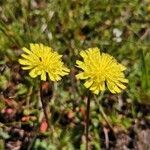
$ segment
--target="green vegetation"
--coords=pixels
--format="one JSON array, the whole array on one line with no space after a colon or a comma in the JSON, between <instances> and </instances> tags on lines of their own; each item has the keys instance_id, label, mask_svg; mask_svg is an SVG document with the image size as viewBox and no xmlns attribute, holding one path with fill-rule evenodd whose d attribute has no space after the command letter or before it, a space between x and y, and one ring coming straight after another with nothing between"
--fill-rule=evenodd
<instances>
[{"instance_id":1,"label":"green vegetation","mask_svg":"<svg viewBox=\"0 0 150 150\"><path fill-rule=\"evenodd\" d=\"M108 147L116 149L117 135L123 132L130 137L130 130L134 131L138 139L138 130L145 128L150 128L150 50L150 0L101 0L35 0L1 0L0 3L0 95L0 149L4 149L3 146L11 150L10 145L20 146L23 149L48 150L70 150L85 149L85 136L86 104L86 91L82 81L77 81L75 75L78 71L74 65L77 58L79 58L79 51L91 47L99 47L102 51L114 56L118 61L127 67L126 76L129 80L128 88L119 95L113 95L107 90L103 94L96 97L102 105L102 108L107 119L107 121L100 112L99 107L93 98L91 101L89 136L89 143L92 150L97 150ZM44 125L41 105L39 102L39 80L30 78L27 71L21 70L18 60L22 52L21 47L29 47L29 43L42 43L52 47L63 55L63 60L71 70L70 75L65 77L59 82L54 84L54 91L53 96L49 104L52 130L43 132L39 131ZM45 96L48 100L51 92L51 87L45 82ZM108 134L109 139L108 144L106 138ZM136 130L134 125L138 126Z\"/></svg>"}]
</instances>

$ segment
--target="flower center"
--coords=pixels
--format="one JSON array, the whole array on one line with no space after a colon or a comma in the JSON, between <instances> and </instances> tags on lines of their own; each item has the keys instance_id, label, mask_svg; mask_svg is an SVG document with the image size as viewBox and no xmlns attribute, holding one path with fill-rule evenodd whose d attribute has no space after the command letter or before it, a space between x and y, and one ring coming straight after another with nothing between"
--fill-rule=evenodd
<instances>
[{"instance_id":1,"label":"flower center","mask_svg":"<svg viewBox=\"0 0 150 150\"><path fill-rule=\"evenodd\" d=\"M41 59L43 58L39 57L40 62L43 60Z\"/></svg>"}]
</instances>

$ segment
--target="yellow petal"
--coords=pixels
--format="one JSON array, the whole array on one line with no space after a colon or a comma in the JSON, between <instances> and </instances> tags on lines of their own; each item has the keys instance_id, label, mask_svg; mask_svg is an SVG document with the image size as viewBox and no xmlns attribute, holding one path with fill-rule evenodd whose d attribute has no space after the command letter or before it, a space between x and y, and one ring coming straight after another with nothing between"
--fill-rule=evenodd
<instances>
[{"instance_id":1,"label":"yellow petal","mask_svg":"<svg viewBox=\"0 0 150 150\"><path fill-rule=\"evenodd\" d=\"M122 91L116 86L114 86L114 90L116 93L120 93Z\"/></svg>"},{"instance_id":2,"label":"yellow petal","mask_svg":"<svg viewBox=\"0 0 150 150\"><path fill-rule=\"evenodd\" d=\"M21 49L28 54L31 54L32 52L26 48L24 47Z\"/></svg>"},{"instance_id":3,"label":"yellow petal","mask_svg":"<svg viewBox=\"0 0 150 150\"><path fill-rule=\"evenodd\" d=\"M41 75L41 80L46 81L46 72L44 70Z\"/></svg>"},{"instance_id":4,"label":"yellow petal","mask_svg":"<svg viewBox=\"0 0 150 150\"><path fill-rule=\"evenodd\" d=\"M71 70L65 67L63 67L63 70L69 73L70 71Z\"/></svg>"},{"instance_id":5,"label":"yellow petal","mask_svg":"<svg viewBox=\"0 0 150 150\"><path fill-rule=\"evenodd\" d=\"M90 88L90 90L94 91L99 89L97 85L96 85L94 82Z\"/></svg>"},{"instance_id":6,"label":"yellow petal","mask_svg":"<svg viewBox=\"0 0 150 150\"><path fill-rule=\"evenodd\" d=\"M120 64L119 65L119 66L122 71L126 70L126 67Z\"/></svg>"},{"instance_id":7,"label":"yellow petal","mask_svg":"<svg viewBox=\"0 0 150 150\"><path fill-rule=\"evenodd\" d=\"M99 89L100 91L104 91L105 89L105 82L104 81L99 84Z\"/></svg>"},{"instance_id":8,"label":"yellow petal","mask_svg":"<svg viewBox=\"0 0 150 150\"><path fill-rule=\"evenodd\" d=\"M108 88L111 92L112 93L116 93L116 91L114 89L115 84L110 82L107 82L107 86Z\"/></svg>"},{"instance_id":9,"label":"yellow petal","mask_svg":"<svg viewBox=\"0 0 150 150\"><path fill-rule=\"evenodd\" d=\"M67 75L68 75L68 72L60 71L57 73L62 76Z\"/></svg>"},{"instance_id":10,"label":"yellow petal","mask_svg":"<svg viewBox=\"0 0 150 150\"><path fill-rule=\"evenodd\" d=\"M49 77L52 81L56 81L55 80L54 76L50 73L48 73Z\"/></svg>"},{"instance_id":11,"label":"yellow petal","mask_svg":"<svg viewBox=\"0 0 150 150\"><path fill-rule=\"evenodd\" d=\"M83 72L76 75L77 80L78 79L87 79L88 77L87 78Z\"/></svg>"},{"instance_id":12,"label":"yellow petal","mask_svg":"<svg viewBox=\"0 0 150 150\"><path fill-rule=\"evenodd\" d=\"M36 49L35 44L31 43L30 44L30 48L33 53L37 52L36 51Z\"/></svg>"},{"instance_id":13,"label":"yellow petal","mask_svg":"<svg viewBox=\"0 0 150 150\"><path fill-rule=\"evenodd\" d=\"M124 83L128 83L128 79L122 78L120 78L119 81Z\"/></svg>"},{"instance_id":14,"label":"yellow petal","mask_svg":"<svg viewBox=\"0 0 150 150\"><path fill-rule=\"evenodd\" d=\"M80 68L84 70L85 68L85 64L82 62L77 60L76 63L78 68Z\"/></svg>"},{"instance_id":15,"label":"yellow petal","mask_svg":"<svg viewBox=\"0 0 150 150\"><path fill-rule=\"evenodd\" d=\"M37 71L36 73L37 69L35 68L31 70L29 74L32 78L34 78L38 76Z\"/></svg>"},{"instance_id":16,"label":"yellow petal","mask_svg":"<svg viewBox=\"0 0 150 150\"><path fill-rule=\"evenodd\" d=\"M21 68L24 70L28 70L34 68L31 66L25 66Z\"/></svg>"},{"instance_id":17,"label":"yellow petal","mask_svg":"<svg viewBox=\"0 0 150 150\"><path fill-rule=\"evenodd\" d=\"M87 56L86 52L85 51L81 51L80 54L83 58Z\"/></svg>"},{"instance_id":18,"label":"yellow petal","mask_svg":"<svg viewBox=\"0 0 150 150\"><path fill-rule=\"evenodd\" d=\"M116 83L118 87L120 87L122 89L126 89L126 86L121 83Z\"/></svg>"},{"instance_id":19,"label":"yellow petal","mask_svg":"<svg viewBox=\"0 0 150 150\"><path fill-rule=\"evenodd\" d=\"M91 80L87 80L84 84L85 87L88 88L93 84L93 81Z\"/></svg>"},{"instance_id":20,"label":"yellow petal","mask_svg":"<svg viewBox=\"0 0 150 150\"><path fill-rule=\"evenodd\" d=\"M55 79L56 79L56 81L62 80L61 79L61 78L58 74Z\"/></svg>"},{"instance_id":21,"label":"yellow petal","mask_svg":"<svg viewBox=\"0 0 150 150\"><path fill-rule=\"evenodd\" d=\"M22 54L21 56L25 59L30 60L28 61L33 61L33 58L29 55Z\"/></svg>"},{"instance_id":22,"label":"yellow petal","mask_svg":"<svg viewBox=\"0 0 150 150\"><path fill-rule=\"evenodd\" d=\"M30 61L23 59L19 59L19 63L23 65L30 65L32 63Z\"/></svg>"},{"instance_id":23,"label":"yellow petal","mask_svg":"<svg viewBox=\"0 0 150 150\"><path fill-rule=\"evenodd\" d=\"M82 62L78 60L77 59L76 63L78 66L82 66L83 64L83 62Z\"/></svg>"},{"instance_id":24,"label":"yellow petal","mask_svg":"<svg viewBox=\"0 0 150 150\"><path fill-rule=\"evenodd\" d=\"M58 74L50 73L48 73L49 76L52 81L59 81L61 78Z\"/></svg>"},{"instance_id":25,"label":"yellow petal","mask_svg":"<svg viewBox=\"0 0 150 150\"><path fill-rule=\"evenodd\" d=\"M99 90L94 90L93 93L97 95L99 94Z\"/></svg>"}]
</instances>

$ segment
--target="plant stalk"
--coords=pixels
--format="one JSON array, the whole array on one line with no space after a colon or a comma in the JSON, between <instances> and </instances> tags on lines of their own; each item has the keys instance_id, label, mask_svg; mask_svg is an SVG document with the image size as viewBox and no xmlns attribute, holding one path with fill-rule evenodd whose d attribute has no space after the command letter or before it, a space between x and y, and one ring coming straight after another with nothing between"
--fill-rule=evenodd
<instances>
[{"instance_id":1,"label":"plant stalk","mask_svg":"<svg viewBox=\"0 0 150 150\"><path fill-rule=\"evenodd\" d=\"M89 93L87 100L87 105L86 118L86 150L88 150L88 145L89 139L88 137L89 133L89 121L90 107L90 95Z\"/></svg>"},{"instance_id":2,"label":"plant stalk","mask_svg":"<svg viewBox=\"0 0 150 150\"><path fill-rule=\"evenodd\" d=\"M50 128L49 118L48 115L47 109L48 105L47 107L47 102L45 102L43 95L42 85L42 81L40 81L40 98L42 105L42 107L46 121L48 125L48 128Z\"/></svg>"}]
</instances>

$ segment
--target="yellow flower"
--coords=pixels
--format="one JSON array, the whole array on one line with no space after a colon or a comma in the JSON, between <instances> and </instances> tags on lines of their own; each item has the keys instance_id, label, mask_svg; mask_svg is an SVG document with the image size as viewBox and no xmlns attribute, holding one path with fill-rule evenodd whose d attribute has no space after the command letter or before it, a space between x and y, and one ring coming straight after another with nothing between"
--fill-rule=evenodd
<instances>
[{"instance_id":1,"label":"yellow flower","mask_svg":"<svg viewBox=\"0 0 150 150\"><path fill-rule=\"evenodd\" d=\"M39 75L41 76L41 80L45 81L46 79L46 74L48 74L49 78L53 81L57 81L61 79L61 76L67 75L69 73L69 69L67 69L64 65L64 64L61 60L62 55L60 55L56 52L54 52L54 51L51 47L45 46L42 44L30 44L30 50L24 47L23 50L26 53L21 55L22 57L23 58L19 59L19 62L22 66L23 64L22 69L27 70L31 70L29 74L30 76L34 78L38 76Z\"/></svg>"},{"instance_id":2,"label":"yellow flower","mask_svg":"<svg viewBox=\"0 0 150 150\"><path fill-rule=\"evenodd\" d=\"M106 84L108 88L112 93L120 93L122 89L124 89L127 87L123 84L126 83L128 83L128 81L125 77L123 72L126 68L122 65L117 62L116 59L108 54L104 53L100 53L100 50L97 48L90 48L85 51L81 51L80 54L83 59L83 61L79 61L79 60L76 61L77 67L82 69L84 71L75 76L79 79L86 79L86 81L84 84L85 87L90 89L93 93L98 94L99 94L100 91L104 91L105 89Z\"/></svg>"}]
</instances>

